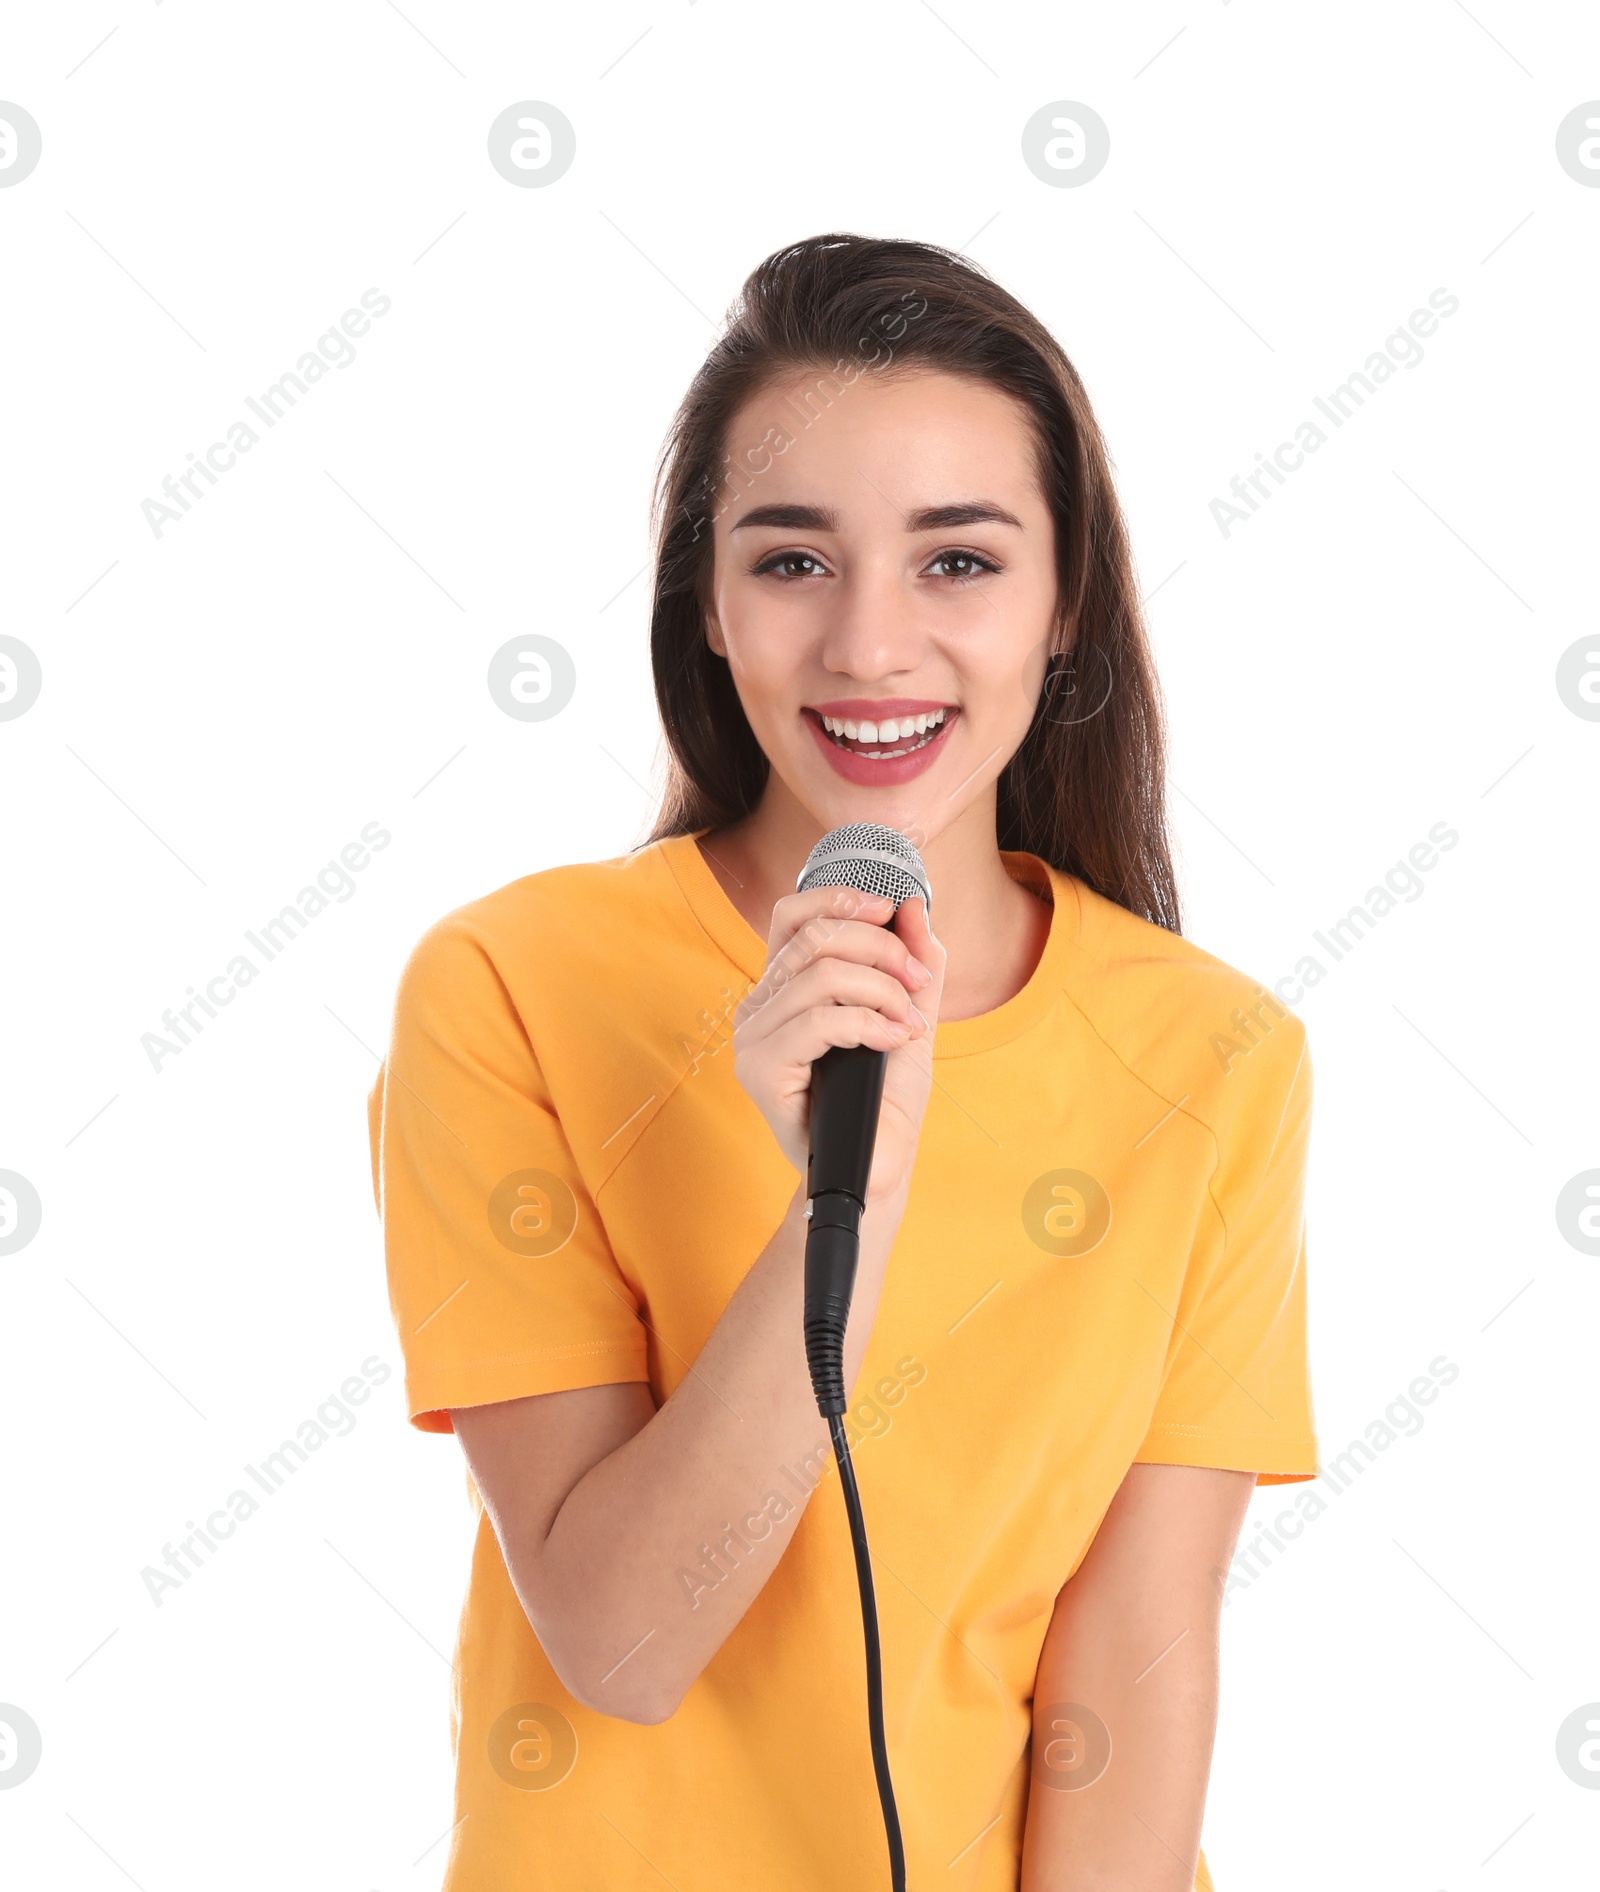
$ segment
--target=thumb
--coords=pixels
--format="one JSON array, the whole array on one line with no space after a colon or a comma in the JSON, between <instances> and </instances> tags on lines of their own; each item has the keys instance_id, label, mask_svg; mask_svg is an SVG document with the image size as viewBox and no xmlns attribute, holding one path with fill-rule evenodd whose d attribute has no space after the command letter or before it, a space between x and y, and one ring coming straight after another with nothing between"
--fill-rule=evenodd
<instances>
[{"instance_id":1,"label":"thumb","mask_svg":"<svg viewBox=\"0 0 1600 1892\"><path fill-rule=\"evenodd\" d=\"M902 904L896 913L895 930L911 954L927 967L932 977L928 985L919 993L912 994L913 1002L931 1023L936 1021L941 998L946 964L945 949L932 930L925 898L919 896Z\"/></svg>"}]
</instances>

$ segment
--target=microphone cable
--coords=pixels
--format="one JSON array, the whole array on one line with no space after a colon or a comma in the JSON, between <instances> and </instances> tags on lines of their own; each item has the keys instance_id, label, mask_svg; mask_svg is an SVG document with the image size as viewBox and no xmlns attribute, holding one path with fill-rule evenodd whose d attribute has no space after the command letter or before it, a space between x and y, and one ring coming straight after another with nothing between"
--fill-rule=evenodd
<instances>
[{"instance_id":1,"label":"microphone cable","mask_svg":"<svg viewBox=\"0 0 1600 1892\"><path fill-rule=\"evenodd\" d=\"M809 1199L805 1256L805 1346L813 1390L821 1415L827 1420L847 1511L857 1575L864 1635L870 1743L889 1855L893 1892L906 1892L905 1852L887 1752L883 1710L880 1635L866 1527L845 1426L844 1340L859 1255L859 1223L864 1205L851 1194L835 1189ZM836 1075L841 1065L871 1061L876 1065L876 1091L881 1094L884 1054L861 1047L834 1047L816 1065L819 1080L826 1081L825 1065ZM876 1121L876 1097L871 1118Z\"/></svg>"}]
</instances>

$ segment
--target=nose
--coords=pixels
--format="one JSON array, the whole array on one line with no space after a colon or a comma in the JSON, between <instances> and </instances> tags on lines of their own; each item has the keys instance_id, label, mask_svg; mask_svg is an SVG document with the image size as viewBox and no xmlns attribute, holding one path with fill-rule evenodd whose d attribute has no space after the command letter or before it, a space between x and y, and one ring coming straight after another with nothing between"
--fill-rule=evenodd
<instances>
[{"instance_id":1,"label":"nose","mask_svg":"<svg viewBox=\"0 0 1600 1892\"><path fill-rule=\"evenodd\" d=\"M899 567L889 558L857 560L830 596L831 608L823 636L821 656L824 667L834 673L868 682L917 670L927 652L928 641L917 599L904 584Z\"/></svg>"}]
</instances>

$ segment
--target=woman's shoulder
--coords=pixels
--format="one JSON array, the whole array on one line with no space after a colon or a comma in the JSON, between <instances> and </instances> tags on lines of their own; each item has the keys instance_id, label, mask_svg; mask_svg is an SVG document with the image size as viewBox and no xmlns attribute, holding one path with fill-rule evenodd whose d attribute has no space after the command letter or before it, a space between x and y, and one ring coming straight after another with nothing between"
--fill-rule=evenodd
<instances>
[{"instance_id":1,"label":"woman's shoulder","mask_svg":"<svg viewBox=\"0 0 1600 1892\"><path fill-rule=\"evenodd\" d=\"M1171 1099L1188 1098L1187 1108L1206 1119L1231 1113L1250 1098L1283 1097L1310 1062L1305 1023L1271 983L1205 949L1195 941L1148 920L1074 879L1080 914L1078 937L1067 968L1068 993L1112 1050L1135 1073Z\"/></svg>"},{"instance_id":2,"label":"woman's shoulder","mask_svg":"<svg viewBox=\"0 0 1600 1892\"><path fill-rule=\"evenodd\" d=\"M402 976L402 992L460 992L463 983L494 981L517 994L533 986L550 995L607 985L680 926L681 898L659 841L618 856L552 865L520 876L445 912L424 929L409 952Z\"/></svg>"},{"instance_id":3,"label":"woman's shoulder","mask_svg":"<svg viewBox=\"0 0 1600 1892\"><path fill-rule=\"evenodd\" d=\"M664 864L664 844L657 842L608 858L559 863L528 872L454 908L435 922L436 926L475 926L488 932L521 929L531 918L554 924L643 910L666 899L673 884Z\"/></svg>"}]
</instances>

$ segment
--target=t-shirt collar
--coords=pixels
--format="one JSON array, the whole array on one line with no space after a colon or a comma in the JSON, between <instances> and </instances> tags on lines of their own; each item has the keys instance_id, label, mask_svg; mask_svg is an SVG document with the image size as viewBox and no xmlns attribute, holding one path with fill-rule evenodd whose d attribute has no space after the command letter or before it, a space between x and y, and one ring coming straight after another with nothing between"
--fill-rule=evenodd
<instances>
[{"instance_id":1,"label":"t-shirt collar","mask_svg":"<svg viewBox=\"0 0 1600 1892\"><path fill-rule=\"evenodd\" d=\"M1065 987L1066 969L1081 930L1082 908L1076 880L1032 853L1002 850L1002 861L1013 878L1049 892L1053 906L1051 926L1039 962L1023 988L996 1008L971 1018L941 1022L935 1041L935 1061L966 1056L994 1048L1020 1035L1046 1015ZM754 983L766 968L767 946L729 898L697 844L707 829L668 838L656 844L688 906L715 945Z\"/></svg>"}]
</instances>

